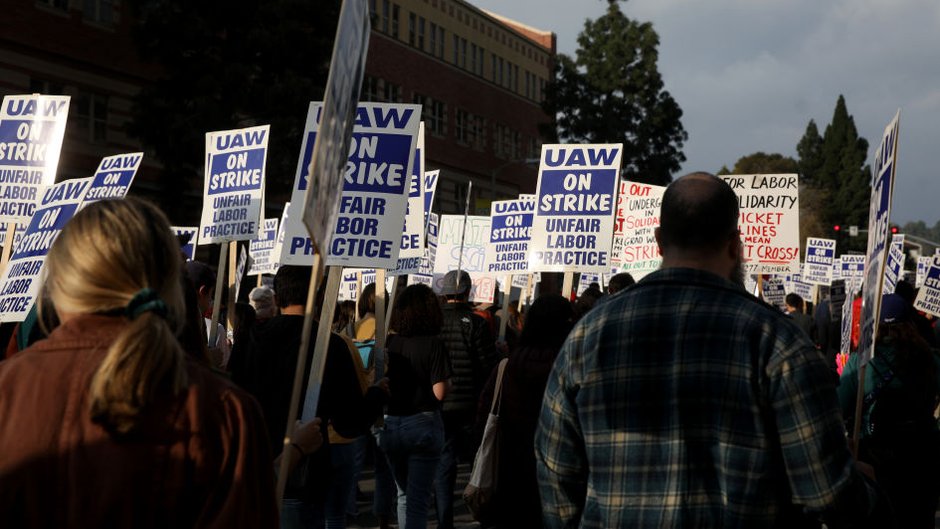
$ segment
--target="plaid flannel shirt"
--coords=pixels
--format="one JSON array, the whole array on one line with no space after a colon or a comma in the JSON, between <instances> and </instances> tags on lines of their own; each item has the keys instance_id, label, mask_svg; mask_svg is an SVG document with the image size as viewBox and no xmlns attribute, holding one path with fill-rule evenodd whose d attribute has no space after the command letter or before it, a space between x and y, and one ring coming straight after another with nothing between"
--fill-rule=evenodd
<instances>
[{"instance_id":1,"label":"plaid flannel shirt","mask_svg":"<svg viewBox=\"0 0 940 529\"><path fill-rule=\"evenodd\" d=\"M856 471L847 445L832 372L806 335L779 311L753 298L732 282L701 270L661 269L595 308L575 327L561 351L548 381L536 436L536 459L546 527L612 528L617 527L790 527L807 513L837 527L848 518L867 517L876 496Z\"/></svg>"}]
</instances>

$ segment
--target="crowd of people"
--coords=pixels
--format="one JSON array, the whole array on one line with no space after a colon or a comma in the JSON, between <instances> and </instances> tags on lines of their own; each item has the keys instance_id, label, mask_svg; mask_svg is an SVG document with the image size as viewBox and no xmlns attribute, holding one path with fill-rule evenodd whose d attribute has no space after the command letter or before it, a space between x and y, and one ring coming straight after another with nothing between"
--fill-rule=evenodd
<instances>
[{"instance_id":1,"label":"crowd of people","mask_svg":"<svg viewBox=\"0 0 940 529\"><path fill-rule=\"evenodd\" d=\"M403 288L391 302L389 333L382 348L375 284L365 286L356 302L339 302L331 326L322 380L316 389L307 387L314 349L300 350L311 269L282 265L271 288L260 286L237 308L231 335L210 322L216 274L205 264L185 261L162 212L137 199L98 202L80 211L64 228L48 255L43 293L34 315L11 331L5 360L0 361L0 510L8 527L230 527L343 528L356 511L363 468L374 468L373 512L381 528L422 529L434 518L439 529L454 528L458 461L472 462L498 386L500 426L493 528L720 527L933 527L940 489L940 432L935 418L940 397L940 366L933 322L912 308L914 288L905 283L884 298L874 356L860 385L858 354L837 374L838 332L825 299L809 315L804 299L789 295L783 312L745 292L737 197L724 181L704 172L680 177L665 190L657 236L663 267L639 281L620 273L603 289L593 284L574 300L544 292L523 312L470 304L471 280L467 273L448 272L438 293L419 283ZM309 390L320 391L315 421L289 415L296 368L301 352L306 356L301 402ZM282 507L277 509L275 483L283 457L289 469ZM506 319L504 339L498 339L501 319ZM298 425L286 440L288 424Z\"/></svg>"}]
</instances>

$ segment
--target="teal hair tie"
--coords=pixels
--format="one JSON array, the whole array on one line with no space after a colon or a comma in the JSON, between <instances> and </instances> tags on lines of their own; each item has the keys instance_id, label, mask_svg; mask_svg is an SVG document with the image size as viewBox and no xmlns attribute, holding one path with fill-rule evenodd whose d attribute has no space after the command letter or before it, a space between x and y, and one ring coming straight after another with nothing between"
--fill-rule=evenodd
<instances>
[{"instance_id":1,"label":"teal hair tie","mask_svg":"<svg viewBox=\"0 0 940 529\"><path fill-rule=\"evenodd\" d=\"M165 303L154 289L148 288L144 288L137 292L125 308L125 314L130 320L134 320L142 314L149 311L153 312L158 315L165 318L167 314L167 307Z\"/></svg>"}]
</instances>

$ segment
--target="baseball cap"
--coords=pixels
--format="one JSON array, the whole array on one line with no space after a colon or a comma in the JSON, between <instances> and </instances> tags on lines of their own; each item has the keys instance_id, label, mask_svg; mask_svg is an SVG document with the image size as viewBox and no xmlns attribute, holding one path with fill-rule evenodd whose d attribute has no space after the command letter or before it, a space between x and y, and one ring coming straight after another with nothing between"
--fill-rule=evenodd
<instances>
[{"instance_id":1,"label":"baseball cap","mask_svg":"<svg viewBox=\"0 0 940 529\"><path fill-rule=\"evenodd\" d=\"M459 283L457 277L458 271L454 270L446 273L443 280L441 291L441 295L459 295L469 292L472 283L469 274L465 271L460 271Z\"/></svg>"},{"instance_id":2,"label":"baseball cap","mask_svg":"<svg viewBox=\"0 0 940 529\"><path fill-rule=\"evenodd\" d=\"M882 297L880 320L883 323L898 323L908 321L910 308L908 304L904 298L897 294L887 294Z\"/></svg>"}]
</instances>

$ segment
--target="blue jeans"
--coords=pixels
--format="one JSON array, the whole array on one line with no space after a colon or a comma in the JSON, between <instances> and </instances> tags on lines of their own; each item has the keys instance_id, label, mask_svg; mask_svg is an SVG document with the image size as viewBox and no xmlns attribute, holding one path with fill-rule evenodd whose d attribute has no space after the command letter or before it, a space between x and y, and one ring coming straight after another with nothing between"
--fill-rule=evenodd
<instances>
[{"instance_id":1,"label":"blue jeans","mask_svg":"<svg viewBox=\"0 0 940 529\"><path fill-rule=\"evenodd\" d=\"M403 529L426 529L431 490L442 450L444 427L438 412L424 412L408 416L387 416L385 420L385 430L380 434L379 443L387 455L398 490L398 526Z\"/></svg>"},{"instance_id":2,"label":"blue jeans","mask_svg":"<svg viewBox=\"0 0 940 529\"><path fill-rule=\"evenodd\" d=\"M375 429L371 438L374 460L374 465L375 487L373 499L373 514L377 517L386 517L387 520L392 514L392 505L397 495L396 487L387 456L384 451L377 444L377 439L382 429Z\"/></svg>"},{"instance_id":3,"label":"blue jeans","mask_svg":"<svg viewBox=\"0 0 940 529\"><path fill-rule=\"evenodd\" d=\"M349 498L355 496L355 490L357 475L357 459L366 439L364 435L351 443L343 444L338 443L329 445L333 477L331 485L327 492L324 506L327 529L346 529L346 512Z\"/></svg>"},{"instance_id":4,"label":"blue jeans","mask_svg":"<svg viewBox=\"0 0 940 529\"><path fill-rule=\"evenodd\" d=\"M309 502L294 498L284 498L282 504L280 525L281 529L322 529L324 526L324 518L321 506L315 503Z\"/></svg>"}]
</instances>

